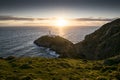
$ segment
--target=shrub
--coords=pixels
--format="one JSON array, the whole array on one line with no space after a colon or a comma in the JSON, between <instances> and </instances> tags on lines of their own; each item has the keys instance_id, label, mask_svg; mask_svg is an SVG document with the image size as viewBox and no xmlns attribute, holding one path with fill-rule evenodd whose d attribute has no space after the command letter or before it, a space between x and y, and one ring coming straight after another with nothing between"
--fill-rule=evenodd
<instances>
[{"instance_id":1,"label":"shrub","mask_svg":"<svg viewBox=\"0 0 120 80\"><path fill-rule=\"evenodd\" d=\"M64 68L68 68L72 67L70 64L63 62L57 64L61 66Z\"/></svg>"},{"instance_id":2,"label":"shrub","mask_svg":"<svg viewBox=\"0 0 120 80\"><path fill-rule=\"evenodd\" d=\"M117 70L117 67L113 66L104 66L101 70L101 72L112 71Z\"/></svg>"},{"instance_id":3,"label":"shrub","mask_svg":"<svg viewBox=\"0 0 120 80\"><path fill-rule=\"evenodd\" d=\"M26 76L21 79L23 80L33 80L30 76Z\"/></svg>"},{"instance_id":4,"label":"shrub","mask_svg":"<svg viewBox=\"0 0 120 80\"><path fill-rule=\"evenodd\" d=\"M120 80L120 72L115 71L111 73L110 76L111 76L119 80Z\"/></svg>"},{"instance_id":5,"label":"shrub","mask_svg":"<svg viewBox=\"0 0 120 80\"><path fill-rule=\"evenodd\" d=\"M113 65L118 64L120 63L120 57L118 56L119 57L112 58L105 60L103 64L105 65L109 65L109 66Z\"/></svg>"},{"instance_id":6,"label":"shrub","mask_svg":"<svg viewBox=\"0 0 120 80\"><path fill-rule=\"evenodd\" d=\"M22 69L28 69L33 68L31 65L27 64L23 64L23 65L19 67Z\"/></svg>"},{"instance_id":7,"label":"shrub","mask_svg":"<svg viewBox=\"0 0 120 80\"><path fill-rule=\"evenodd\" d=\"M4 59L7 60L12 60L16 58L17 57L11 56L8 57Z\"/></svg>"},{"instance_id":8,"label":"shrub","mask_svg":"<svg viewBox=\"0 0 120 80\"><path fill-rule=\"evenodd\" d=\"M96 80L108 80L106 77L102 76L98 76Z\"/></svg>"}]
</instances>

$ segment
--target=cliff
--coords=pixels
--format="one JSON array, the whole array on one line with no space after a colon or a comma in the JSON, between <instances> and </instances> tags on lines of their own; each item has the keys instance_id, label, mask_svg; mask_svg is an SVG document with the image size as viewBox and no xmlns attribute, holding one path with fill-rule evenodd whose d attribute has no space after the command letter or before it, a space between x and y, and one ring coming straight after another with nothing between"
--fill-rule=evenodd
<instances>
[{"instance_id":1,"label":"cliff","mask_svg":"<svg viewBox=\"0 0 120 80\"><path fill-rule=\"evenodd\" d=\"M85 35L85 39L83 41L76 44L74 45L76 45L77 53L78 53L80 58L91 59L103 59L118 55L120 54L120 19L116 19L118 20L115 20L111 22L104 25L100 28L94 32L86 36Z\"/></svg>"}]
</instances>

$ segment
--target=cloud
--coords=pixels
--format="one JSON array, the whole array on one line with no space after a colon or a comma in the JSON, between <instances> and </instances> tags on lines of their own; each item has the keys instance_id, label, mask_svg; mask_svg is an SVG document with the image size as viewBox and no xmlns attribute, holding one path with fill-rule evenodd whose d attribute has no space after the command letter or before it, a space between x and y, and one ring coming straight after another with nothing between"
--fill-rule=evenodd
<instances>
[{"instance_id":1,"label":"cloud","mask_svg":"<svg viewBox=\"0 0 120 80\"><path fill-rule=\"evenodd\" d=\"M54 18L34 18L22 17L8 16L0 16L0 20L24 20L31 21L36 19L37 20L45 20L56 19ZM83 21L111 21L117 18L73 18L75 19L70 19L70 20Z\"/></svg>"},{"instance_id":2,"label":"cloud","mask_svg":"<svg viewBox=\"0 0 120 80\"><path fill-rule=\"evenodd\" d=\"M24 17L20 17L8 16L0 16L0 21L15 20L16 21L27 21L40 20L50 20L52 18L32 18Z\"/></svg>"},{"instance_id":3,"label":"cloud","mask_svg":"<svg viewBox=\"0 0 120 80\"><path fill-rule=\"evenodd\" d=\"M0 16L0 20L2 21L7 20L19 20L24 21L22 20L31 21L35 19L31 18L28 18L20 17L8 16Z\"/></svg>"},{"instance_id":4,"label":"cloud","mask_svg":"<svg viewBox=\"0 0 120 80\"><path fill-rule=\"evenodd\" d=\"M0 26L53 26L54 25L54 21L58 19L56 17L46 18L41 18L37 17L39 18L29 17L19 17L11 16L7 16L3 15L5 16L0 16ZM70 18L64 18L68 20L69 23L70 21L69 26L99 26L111 21L117 18L72 18L74 19Z\"/></svg>"},{"instance_id":5,"label":"cloud","mask_svg":"<svg viewBox=\"0 0 120 80\"><path fill-rule=\"evenodd\" d=\"M77 19L73 19L71 20L80 21L111 21L115 19L116 18L75 18Z\"/></svg>"},{"instance_id":6,"label":"cloud","mask_svg":"<svg viewBox=\"0 0 120 80\"><path fill-rule=\"evenodd\" d=\"M8 16L0 16L0 21L12 20L19 21L27 21L40 20L50 20L55 18L34 18L22 17ZM111 21L117 18L73 18L75 19L71 19L69 20L80 21Z\"/></svg>"}]
</instances>

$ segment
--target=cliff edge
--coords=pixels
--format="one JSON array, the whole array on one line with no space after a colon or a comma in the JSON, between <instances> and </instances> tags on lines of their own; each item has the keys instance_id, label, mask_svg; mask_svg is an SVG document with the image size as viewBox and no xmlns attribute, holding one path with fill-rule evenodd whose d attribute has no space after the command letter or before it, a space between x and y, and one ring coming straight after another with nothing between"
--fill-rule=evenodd
<instances>
[{"instance_id":1,"label":"cliff edge","mask_svg":"<svg viewBox=\"0 0 120 80\"><path fill-rule=\"evenodd\" d=\"M113 21L104 25L100 28L94 32L86 36L85 35L85 39L83 41L76 44L74 45L76 45L77 53L78 53L80 58L91 59L105 59L110 57L115 56L120 54L120 19L117 19Z\"/></svg>"}]
</instances>

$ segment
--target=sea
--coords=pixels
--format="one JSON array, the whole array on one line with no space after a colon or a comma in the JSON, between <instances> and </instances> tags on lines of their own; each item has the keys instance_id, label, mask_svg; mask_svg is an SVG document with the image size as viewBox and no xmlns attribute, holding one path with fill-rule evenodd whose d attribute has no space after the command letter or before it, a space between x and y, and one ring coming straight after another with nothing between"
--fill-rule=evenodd
<instances>
[{"instance_id":1,"label":"sea","mask_svg":"<svg viewBox=\"0 0 120 80\"><path fill-rule=\"evenodd\" d=\"M44 27L40 26L42 27L30 27L26 26L28 27L0 27L0 57L6 57L10 56L21 57L40 57L51 58L55 58L59 56L59 54L58 54L54 51L53 51L48 48L42 47L42 46L40 47L36 45L33 43L34 41L35 40L42 36L51 34L54 35L58 35L63 37L73 42L74 44L83 40L84 40L85 35L87 35L93 32L99 28L100 27L72 27L63 29L63 28Z\"/></svg>"}]
</instances>

